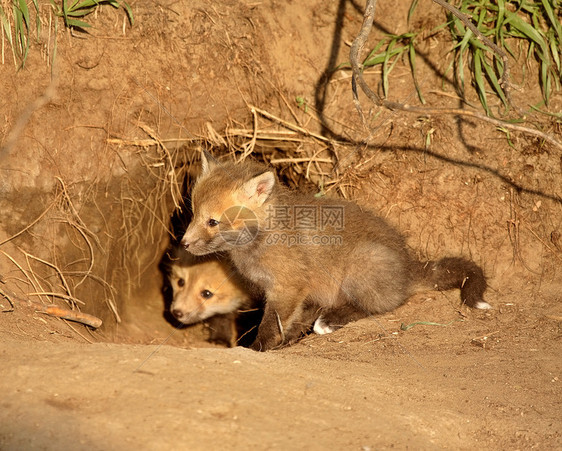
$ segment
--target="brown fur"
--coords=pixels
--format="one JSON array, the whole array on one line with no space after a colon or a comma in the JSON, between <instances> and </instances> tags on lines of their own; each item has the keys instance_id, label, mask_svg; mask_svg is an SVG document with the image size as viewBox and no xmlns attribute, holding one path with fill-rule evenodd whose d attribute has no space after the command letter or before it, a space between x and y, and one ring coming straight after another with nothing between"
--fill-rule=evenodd
<instances>
[{"instance_id":1,"label":"brown fur","mask_svg":"<svg viewBox=\"0 0 562 451\"><path fill-rule=\"evenodd\" d=\"M218 251L228 251L239 272L264 290L266 297L265 313L253 349L264 350L295 340L311 320L320 319L325 323L342 325L351 320L395 309L411 295L418 285L440 289L461 288L462 301L473 307L490 308L481 298L487 285L481 269L470 261L460 258L451 258L433 262L420 263L409 254L403 237L383 219L351 202L339 199L316 198L291 191L279 183L266 166L248 162L238 165L230 163L220 164L207 155L202 155L203 171L192 192L193 219L181 242L192 254L201 255ZM343 213L343 223L325 223L309 229L299 229L293 215L293 222L271 231L272 209L285 208L319 212L338 209ZM235 206L242 206L245 213L242 218L230 213ZM312 243L319 236L328 238L324 244ZM249 241L239 239L249 234L253 238Z\"/></svg>"},{"instance_id":2,"label":"brown fur","mask_svg":"<svg viewBox=\"0 0 562 451\"><path fill-rule=\"evenodd\" d=\"M196 257L181 248L174 248L171 253L169 262L167 266L168 279L173 291L173 298L169 309L171 314L178 322L187 325L203 322L210 328L210 341L222 342L230 346L235 346L239 337L237 321L241 311L253 310L257 305L242 279L225 256L212 255L204 257Z\"/></svg>"}]
</instances>

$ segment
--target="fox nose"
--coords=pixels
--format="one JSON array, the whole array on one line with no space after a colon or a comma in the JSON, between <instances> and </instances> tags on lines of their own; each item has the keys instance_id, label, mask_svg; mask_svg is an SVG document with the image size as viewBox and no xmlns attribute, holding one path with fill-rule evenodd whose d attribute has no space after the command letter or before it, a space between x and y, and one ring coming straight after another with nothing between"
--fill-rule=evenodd
<instances>
[{"instance_id":1,"label":"fox nose","mask_svg":"<svg viewBox=\"0 0 562 451\"><path fill-rule=\"evenodd\" d=\"M173 309L171 312L174 317L179 320L181 320L182 319L184 315L182 311L178 309Z\"/></svg>"}]
</instances>

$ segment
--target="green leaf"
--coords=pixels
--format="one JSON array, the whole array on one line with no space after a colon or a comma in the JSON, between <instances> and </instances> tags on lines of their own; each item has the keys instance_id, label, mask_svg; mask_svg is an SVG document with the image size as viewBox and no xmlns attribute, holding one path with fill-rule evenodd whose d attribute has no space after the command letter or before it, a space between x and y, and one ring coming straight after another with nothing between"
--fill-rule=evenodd
<instances>
[{"instance_id":1,"label":"green leaf","mask_svg":"<svg viewBox=\"0 0 562 451\"><path fill-rule=\"evenodd\" d=\"M551 83L550 75L549 70L549 66L543 62L541 65L541 81L543 93L544 98L547 105L548 105L550 95Z\"/></svg>"},{"instance_id":2,"label":"green leaf","mask_svg":"<svg viewBox=\"0 0 562 451\"><path fill-rule=\"evenodd\" d=\"M497 0L498 6L495 31L496 36L498 36L502 34L502 30L504 29L503 25L503 21L505 13L505 4L504 0Z\"/></svg>"},{"instance_id":3,"label":"green leaf","mask_svg":"<svg viewBox=\"0 0 562 451\"><path fill-rule=\"evenodd\" d=\"M103 3L103 0L99 1L99 2L95 0L83 0L81 3L80 0L76 0L69 9L67 10L72 11L83 8L89 8L98 6L98 4Z\"/></svg>"},{"instance_id":4,"label":"green leaf","mask_svg":"<svg viewBox=\"0 0 562 451\"><path fill-rule=\"evenodd\" d=\"M410 64L412 70L412 74L415 87L416 90L421 103L424 104L426 103L417 80L416 73L416 54L414 44L412 41L409 46L409 53L408 51Z\"/></svg>"},{"instance_id":5,"label":"green leaf","mask_svg":"<svg viewBox=\"0 0 562 451\"><path fill-rule=\"evenodd\" d=\"M416 9L418 4L418 0L413 0L410 6L408 13L407 19L408 25Z\"/></svg>"},{"instance_id":6,"label":"green leaf","mask_svg":"<svg viewBox=\"0 0 562 451\"><path fill-rule=\"evenodd\" d=\"M457 48L458 47L461 52L467 47L469 42L473 35L472 31L470 30L466 30L466 32L464 35L462 40L453 47L453 49Z\"/></svg>"},{"instance_id":7,"label":"green leaf","mask_svg":"<svg viewBox=\"0 0 562 451\"><path fill-rule=\"evenodd\" d=\"M19 0L19 9L21 12L24 21L27 28L29 29L30 19L29 10L27 4L25 0Z\"/></svg>"},{"instance_id":8,"label":"green leaf","mask_svg":"<svg viewBox=\"0 0 562 451\"><path fill-rule=\"evenodd\" d=\"M127 2L123 2L122 5L126 11L131 27L132 26L134 25L134 18L133 13L131 8Z\"/></svg>"},{"instance_id":9,"label":"green leaf","mask_svg":"<svg viewBox=\"0 0 562 451\"><path fill-rule=\"evenodd\" d=\"M23 31L24 26L23 23L23 18L21 10L14 5L13 11L14 17L14 33L16 40L20 42L21 45L22 43L22 37L24 36Z\"/></svg>"},{"instance_id":10,"label":"green leaf","mask_svg":"<svg viewBox=\"0 0 562 451\"><path fill-rule=\"evenodd\" d=\"M10 23L2 8L0 8L1 17L2 21L2 27L5 34L10 47L12 51L13 58L15 66L17 67L17 58L15 48L12 37L12 28Z\"/></svg>"},{"instance_id":11,"label":"green leaf","mask_svg":"<svg viewBox=\"0 0 562 451\"><path fill-rule=\"evenodd\" d=\"M485 60L483 60L482 63L487 76L495 91L498 95L506 107L509 107L508 103L503 90L501 87L496 75L493 67Z\"/></svg>"},{"instance_id":12,"label":"green leaf","mask_svg":"<svg viewBox=\"0 0 562 451\"><path fill-rule=\"evenodd\" d=\"M58 46L57 39L54 39L51 67L51 76L53 76L53 72L58 51ZM58 26L58 21L55 20L54 23L55 32L55 36L57 36L58 30L59 24Z\"/></svg>"},{"instance_id":13,"label":"green leaf","mask_svg":"<svg viewBox=\"0 0 562 451\"><path fill-rule=\"evenodd\" d=\"M69 9L73 11L83 9L83 8L94 9L100 4L103 3L107 3L102 0L102 1L89 0L85 0L80 3L77 2Z\"/></svg>"},{"instance_id":14,"label":"green leaf","mask_svg":"<svg viewBox=\"0 0 562 451\"><path fill-rule=\"evenodd\" d=\"M509 23L519 31L525 36L533 41L540 46L544 53L546 53L546 45L545 41L539 32L529 24L523 20L515 14L508 12L506 13L507 18L506 23Z\"/></svg>"},{"instance_id":15,"label":"green leaf","mask_svg":"<svg viewBox=\"0 0 562 451\"><path fill-rule=\"evenodd\" d=\"M452 60L447 68L444 72L442 79L442 89L446 89L445 88L446 77L448 74L452 69L454 65L455 60L453 58Z\"/></svg>"},{"instance_id":16,"label":"green leaf","mask_svg":"<svg viewBox=\"0 0 562 451\"><path fill-rule=\"evenodd\" d=\"M69 11L67 12L67 16L72 17L83 17L92 13L95 9L95 7L92 7L94 8L75 10Z\"/></svg>"},{"instance_id":17,"label":"green leaf","mask_svg":"<svg viewBox=\"0 0 562 451\"><path fill-rule=\"evenodd\" d=\"M553 113L541 110L535 105L531 105L530 108L542 114L548 115L549 116L554 117L558 119L562 119L562 113Z\"/></svg>"},{"instance_id":18,"label":"green leaf","mask_svg":"<svg viewBox=\"0 0 562 451\"><path fill-rule=\"evenodd\" d=\"M365 59L363 62L363 66L372 66L377 64L381 64L382 60L380 62L376 63L370 63L370 60L374 58L374 56L378 50L382 47L385 41L384 39L379 41L375 47L369 54Z\"/></svg>"},{"instance_id":19,"label":"green leaf","mask_svg":"<svg viewBox=\"0 0 562 451\"><path fill-rule=\"evenodd\" d=\"M68 27L87 28L91 27L91 25L85 22L78 20L70 18L68 18L67 17L66 24Z\"/></svg>"},{"instance_id":20,"label":"green leaf","mask_svg":"<svg viewBox=\"0 0 562 451\"><path fill-rule=\"evenodd\" d=\"M394 49L388 53L388 49L386 52L382 53L379 54L367 61L365 61L364 65L365 67L369 67L384 63L387 58L389 59L403 52L405 47L401 47L399 48Z\"/></svg>"},{"instance_id":21,"label":"green leaf","mask_svg":"<svg viewBox=\"0 0 562 451\"><path fill-rule=\"evenodd\" d=\"M511 135L509 130L503 127L499 127L498 125L497 130L498 130L502 132L506 135L506 137L508 144L511 148L516 149L511 140Z\"/></svg>"},{"instance_id":22,"label":"green leaf","mask_svg":"<svg viewBox=\"0 0 562 451\"><path fill-rule=\"evenodd\" d=\"M388 76L392 68L388 66L391 56L392 49L395 43L396 43L396 39L392 39L389 44L386 51L382 69L383 87L383 92L386 98L387 96L388 98L389 86Z\"/></svg>"},{"instance_id":23,"label":"green leaf","mask_svg":"<svg viewBox=\"0 0 562 451\"><path fill-rule=\"evenodd\" d=\"M458 54L458 64L457 71L460 83L461 90L464 97L465 91L465 83L464 70L465 72L464 56L466 49L462 50L460 50Z\"/></svg>"},{"instance_id":24,"label":"green leaf","mask_svg":"<svg viewBox=\"0 0 562 451\"><path fill-rule=\"evenodd\" d=\"M550 42L551 53L553 57L554 61L559 72L562 70L560 56L560 43L556 41L555 37L553 35L552 38L549 40Z\"/></svg>"},{"instance_id":25,"label":"green leaf","mask_svg":"<svg viewBox=\"0 0 562 451\"><path fill-rule=\"evenodd\" d=\"M487 115L491 115L487 102L487 99L485 87L485 83L482 71L482 59L483 57L481 49L476 49L473 54L474 72L474 79L476 84L477 90L481 103L485 110Z\"/></svg>"},{"instance_id":26,"label":"green leaf","mask_svg":"<svg viewBox=\"0 0 562 451\"><path fill-rule=\"evenodd\" d=\"M380 53L363 64L366 67L376 66L377 64L381 64L385 62L385 60L390 59L398 55L404 51L405 47L397 47L391 51L387 51L383 53Z\"/></svg>"},{"instance_id":27,"label":"green leaf","mask_svg":"<svg viewBox=\"0 0 562 451\"><path fill-rule=\"evenodd\" d=\"M40 12L38 2L38 0L32 0L35 8L36 29L37 36L38 38L41 30L41 25Z\"/></svg>"},{"instance_id":28,"label":"green leaf","mask_svg":"<svg viewBox=\"0 0 562 451\"><path fill-rule=\"evenodd\" d=\"M559 42L562 43L562 26L559 18L557 18L552 8L551 1L547 0L541 0L545 11L550 21L552 26L556 32ZM560 5L557 6L560 7Z\"/></svg>"},{"instance_id":29,"label":"green leaf","mask_svg":"<svg viewBox=\"0 0 562 451\"><path fill-rule=\"evenodd\" d=\"M12 32L11 25L8 19L2 9L0 9L1 16L0 16L2 20L2 27L3 29L9 44L13 48L12 36Z\"/></svg>"}]
</instances>

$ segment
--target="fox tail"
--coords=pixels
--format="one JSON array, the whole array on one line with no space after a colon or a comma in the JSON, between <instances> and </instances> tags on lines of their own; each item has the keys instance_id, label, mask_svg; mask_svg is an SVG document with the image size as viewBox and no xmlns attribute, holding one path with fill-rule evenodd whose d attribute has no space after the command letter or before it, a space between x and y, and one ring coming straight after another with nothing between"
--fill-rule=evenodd
<instances>
[{"instance_id":1,"label":"fox tail","mask_svg":"<svg viewBox=\"0 0 562 451\"><path fill-rule=\"evenodd\" d=\"M487 286L486 278L481 268L470 260L458 257L449 257L434 261L420 262L417 268L419 279L425 287L439 290L460 289L462 303L470 307L478 309L491 309L490 304L484 300L483 296Z\"/></svg>"}]
</instances>

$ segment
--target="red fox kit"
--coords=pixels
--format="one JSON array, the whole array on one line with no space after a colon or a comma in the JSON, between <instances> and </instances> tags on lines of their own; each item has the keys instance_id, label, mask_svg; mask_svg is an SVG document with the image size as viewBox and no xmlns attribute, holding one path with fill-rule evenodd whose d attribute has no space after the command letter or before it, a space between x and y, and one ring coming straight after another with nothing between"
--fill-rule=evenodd
<instances>
[{"instance_id":1,"label":"red fox kit","mask_svg":"<svg viewBox=\"0 0 562 451\"><path fill-rule=\"evenodd\" d=\"M193 218L182 240L182 245L194 255L204 255L212 252L227 251L241 274L264 290L266 299L265 312L252 348L263 351L291 342L300 336L302 329L314 322L315 332L325 333L352 320L392 310L403 304L414 291L421 289L460 289L462 302L473 308L491 308L482 298L487 286L482 270L471 261L461 258L444 258L438 261L419 262L408 251L403 237L383 219L351 202L339 199L317 198L292 191L278 182L273 172L261 164L250 162L239 164L217 162L211 155L202 152L202 172L192 191Z\"/></svg>"},{"instance_id":2,"label":"red fox kit","mask_svg":"<svg viewBox=\"0 0 562 451\"><path fill-rule=\"evenodd\" d=\"M177 248L172 251L171 260L167 265L168 279L173 291L173 297L169 310L173 317L182 324L188 325L203 322L207 323L211 331L210 341L222 342L230 346L235 346L239 337L243 332L236 320L242 315L241 311L254 311L255 302L253 296L249 293L240 277L228 262L214 255L206 257L195 257L181 248Z\"/></svg>"}]
</instances>

